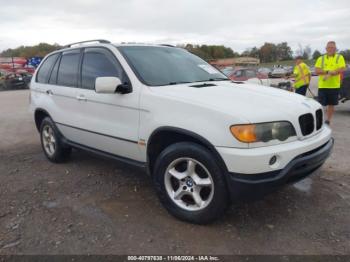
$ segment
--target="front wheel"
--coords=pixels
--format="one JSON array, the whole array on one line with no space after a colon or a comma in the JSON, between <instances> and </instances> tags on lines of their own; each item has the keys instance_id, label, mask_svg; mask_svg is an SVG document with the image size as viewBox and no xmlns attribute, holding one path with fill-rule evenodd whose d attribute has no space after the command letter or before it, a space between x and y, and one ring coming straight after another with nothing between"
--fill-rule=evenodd
<instances>
[{"instance_id":1,"label":"front wheel","mask_svg":"<svg viewBox=\"0 0 350 262\"><path fill-rule=\"evenodd\" d=\"M171 145L161 153L156 162L154 173L154 180L155 186L159 199L167 210L176 217L183 220L198 224L204 224L209 223L220 217L226 209L229 203L229 199L226 184L221 170L212 154L206 148L194 143L182 142Z\"/></svg>"}]
</instances>

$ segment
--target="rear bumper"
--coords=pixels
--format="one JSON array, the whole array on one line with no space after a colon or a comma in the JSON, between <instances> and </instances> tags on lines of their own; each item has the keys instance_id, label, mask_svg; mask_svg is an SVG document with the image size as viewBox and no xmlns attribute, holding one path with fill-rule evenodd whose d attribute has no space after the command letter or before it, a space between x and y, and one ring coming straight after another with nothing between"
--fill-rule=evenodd
<instances>
[{"instance_id":1,"label":"rear bumper","mask_svg":"<svg viewBox=\"0 0 350 262\"><path fill-rule=\"evenodd\" d=\"M275 191L280 187L286 184L298 181L312 174L316 170L321 167L331 153L334 144L334 140L332 137L329 141L319 147L296 157L287 165L283 169L264 173L254 174L250 174L228 173L228 179L229 189L232 200L256 199L268 193Z\"/></svg>"}]
</instances>

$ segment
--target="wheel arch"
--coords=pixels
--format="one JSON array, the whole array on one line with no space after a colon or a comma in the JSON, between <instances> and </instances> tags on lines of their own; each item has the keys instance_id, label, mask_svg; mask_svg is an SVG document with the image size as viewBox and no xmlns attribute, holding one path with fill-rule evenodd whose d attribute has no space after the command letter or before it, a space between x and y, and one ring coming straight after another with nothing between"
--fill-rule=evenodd
<instances>
[{"instance_id":1,"label":"wheel arch","mask_svg":"<svg viewBox=\"0 0 350 262\"><path fill-rule=\"evenodd\" d=\"M167 126L163 126L158 128L152 132L147 142L147 160L148 172L152 175L154 167L155 162L160 153L167 147L172 144L179 142L193 142L203 146L211 152L215 158L220 167L225 174L228 171L225 163L220 155L214 146L207 139L200 135L194 132L184 129L176 127Z\"/></svg>"},{"instance_id":2,"label":"wheel arch","mask_svg":"<svg viewBox=\"0 0 350 262\"><path fill-rule=\"evenodd\" d=\"M41 108L37 108L35 111L34 116L35 124L38 131L40 132L40 127L42 122L45 117L50 117L52 119L50 115L46 110Z\"/></svg>"}]
</instances>

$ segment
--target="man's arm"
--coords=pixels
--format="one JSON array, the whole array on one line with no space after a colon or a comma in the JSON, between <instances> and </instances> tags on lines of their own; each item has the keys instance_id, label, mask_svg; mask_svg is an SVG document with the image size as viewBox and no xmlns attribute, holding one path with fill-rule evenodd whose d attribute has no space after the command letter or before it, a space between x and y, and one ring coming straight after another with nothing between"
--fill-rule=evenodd
<instances>
[{"instance_id":1,"label":"man's arm","mask_svg":"<svg viewBox=\"0 0 350 262\"><path fill-rule=\"evenodd\" d=\"M339 61L339 65L338 63L339 68L337 68L337 69L330 72L331 75L337 75L344 72L346 70L346 66L344 57L341 55L340 54Z\"/></svg>"},{"instance_id":2,"label":"man's arm","mask_svg":"<svg viewBox=\"0 0 350 262\"><path fill-rule=\"evenodd\" d=\"M333 75L337 75L344 72L346 68L344 67L343 67L339 68L340 69L330 71L329 74L335 76Z\"/></svg>"},{"instance_id":3,"label":"man's arm","mask_svg":"<svg viewBox=\"0 0 350 262\"><path fill-rule=\"evenodd\" d=\"M329 72L317 67L315 67L315 71L317 75L327 75Z\"/></svg>"},{"instance_id":4,"label":"man's arm","mask_svg":"<svg viewBox=\"0 0 350 262\"><path fill-rule=\"evenodd\" d=\"M316 60L315 67L315 73L318 75L327 75L328 73L328 72L322 69L322 56L320 57Z\"/></svg>"}]
</instances>

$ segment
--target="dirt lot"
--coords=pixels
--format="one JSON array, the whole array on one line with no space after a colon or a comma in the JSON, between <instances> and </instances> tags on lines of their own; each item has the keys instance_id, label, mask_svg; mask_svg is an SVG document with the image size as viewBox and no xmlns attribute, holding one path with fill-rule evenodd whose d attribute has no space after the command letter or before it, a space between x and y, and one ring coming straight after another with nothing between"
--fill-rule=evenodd
<instances>
[{"instance_id":1,"label":"dirt lot","mask_svg":"<svg viewBox=\"0 0 350 262\"><path fill-rule=\"evenodd\" d=\"M337 108L333 126L336 143L333 155L315 175L295 185L286 188L257 202L232 206L226 216L214 224L206 226L198 226L184 223L173 218L161 207L152 188L150 178L141 171L113 161L97 157L81 151L73 151L72 160L65 164L55 165L46 160L40 147L38 134L34 127L33 118L28 109L28 91L0 92L0 254L176 254L350 254L350 102Z\"/></svg>"}]
</instances>

